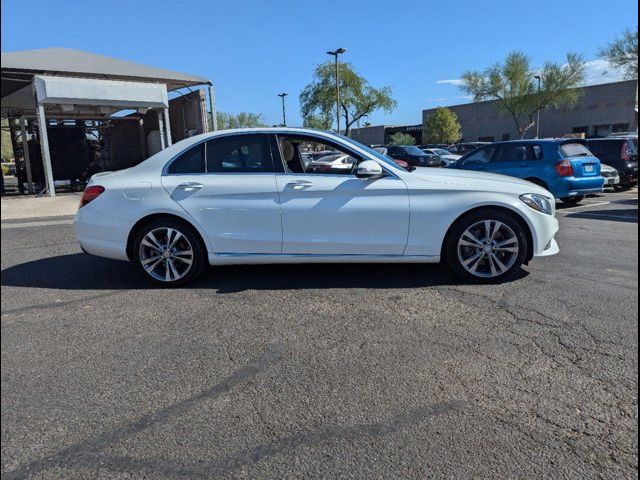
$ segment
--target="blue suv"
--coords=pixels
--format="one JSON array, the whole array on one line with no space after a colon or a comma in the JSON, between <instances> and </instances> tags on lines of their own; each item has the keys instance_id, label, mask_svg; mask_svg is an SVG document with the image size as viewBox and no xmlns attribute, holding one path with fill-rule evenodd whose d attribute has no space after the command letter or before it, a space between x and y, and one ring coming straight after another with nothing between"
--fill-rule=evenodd
<instances>
[{"instance_id":1,"label":"blue suv","mask_svg":"<svg viewBox=\"0 0 640 480\"><path fill-rule=\"evenodd\" d=\"M451 168L488 172L506 175L528 180L547 189L556 197L567 203L577 203L584 199L586 195L601 192L604 184L604 179L601 175L601 163L589 150L585 141L578 139L546 139L544 140L525 140L493 143L470 152L458 160Z\"/></svg>"}]
</instances>

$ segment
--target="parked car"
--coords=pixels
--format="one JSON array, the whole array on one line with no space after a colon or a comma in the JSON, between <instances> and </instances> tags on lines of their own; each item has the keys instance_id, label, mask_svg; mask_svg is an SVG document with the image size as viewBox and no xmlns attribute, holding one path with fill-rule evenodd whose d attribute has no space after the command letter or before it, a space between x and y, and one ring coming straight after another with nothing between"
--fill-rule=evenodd
<instances>
[{"instance_id":1,"label":"parked car","mask_svg":"<svg viewBox=\"0 0 640 480\"><path fill-rule=\"evenodd\" d=\"M445 149L441 148L421 148L421 150L430 155L437 155L440 159L444 167L449 167L461 158L461 155L452 154L451 152Z\"/></svg>"},{"instance_id":2,"label":"parked car","mask_svg":"<svg viewBox=\"0 0 640 480\"><path fill-rule=\"evenodd\" d=\"M463 143L458 143L450 146L446 149L450 152L457 155L465 155L479 148L490 144L490 142L467 142Z\"/></svg>"},{"instance_id":3,"label":"parked car","mask_svg":"<svg viewBox=\"0 0 640 480\"><path fill-rule=\"evenodd\" d=\"M508 279L533 257L553 255L560 250L554 238L558 230L554 200L546 189L528 182L480 172L418 168L408 172L377 152L347 137L311 129L261 128L238 131L218 131L181 140L128 170L95 174L85 189L75 220L75 233L84 252L104 257L132 261L150 282L163 286L177 286L192 280L208 265L329 262L447 262L456 274L474 281L494 281ZM355 170L327 173L306 172L301 164L299 145L313 142L327 145L358 160Z\"/></svg>"},{"instance_id":4,"label":"parked car","mask_svg":"<svg viewBox=\"0 0 640 480\"><path fill-rule=\"evenodd\" d=\"M583 200L586 195L601 192L604 182L601 172L601 163L588 149L584 140L576 139L555 139L553 140L530 140L499 142L485 146L462 157L454 166L455 168L496 173L528 180L543 187L565 203L577 203Z\"/></svg>"},{"instance_id":5,"label":"parked car","mask_svg":"<svg viewBox=\"0 0 640 480\"><path fill-rule=\"evenodd\" d=\"M604 187L615 188L620 184L620 178L617 170L610 166L605 164L601 164L601 175L605 180Z\"/></svg>"},{"instance_id":6,"label":"parked car","mask_svg":"<svg viewBox=\"0 0 640 480\"><path fill-rule=\"evenodd\" d=\"M387 153L391 158L402 160L406 162L413 167L442 167L442 162L437 155L431 155L427 154L415 146L407 146L391 145L387 147Z\"/></svg>"},{"instance_id":7,"label":"parked car","mask_svg":"<svg viewBox=\"0 0 640 480\"><path fill-rule=\"evenodd\" d=\"M347 154L339 153L335 154L326 155L310 162L306 167L306 172L321 173L331 173L343 171L351 171L357 162L356 159Z\"/></svg>"},{"instance_id":8,"label":"parked car","mask_svg":"<svg viewBox=\"0 0 640 480\"><path fill-rule=\"evenodd\" d=\"M375 151L385 156L386 156L392 160L398 165L403 168L408 169L412 168L411 167L407 161L395 158L394 158L388 155L388 151L387 147L381 146L375 146L373 147L372 147Z\"/></svg>"},{"instance_id":9,"label":"parked car","mask_svg":"<svg viewBox=\"0 0 640 480\"><path fill-rule=\"evenodd\" d=\"M617 170L620 177L620 187L629 188L638 183L638 136L624 136L622 137L612 137L588 139L586 141L590 151L603 163L609 165Z\"/></svg>"}]
</instances>

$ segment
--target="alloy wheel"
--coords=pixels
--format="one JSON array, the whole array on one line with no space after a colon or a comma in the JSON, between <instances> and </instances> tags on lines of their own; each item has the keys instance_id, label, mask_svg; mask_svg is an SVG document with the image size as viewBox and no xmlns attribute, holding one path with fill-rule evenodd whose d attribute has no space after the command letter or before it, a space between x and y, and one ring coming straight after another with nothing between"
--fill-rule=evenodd
<instances>
[{"instance_id":1,"label":"alloy wheel","mask_svg":"<svg viewBox=\"0 0 640 480\"><path fill-rule=\"evenodd\" d=\"M187 237L175 228L161 227L149 231L142 239L139 249L139 261L146 272L158 281L165 282L174 282L184 277L192 268L194 257L194 252L192 246Z\"/></svg>"},{"instance_id":2,"label":"alloy wheel","mask_svg":"<svg viewBox=\"0 0 640 480\"><path fill-rule=\"evenodd\" d=\"M496 220L483 220L473 224L464 231L458 242L458 257L463 268L474 276L484 278L495 278L510 270L517 260L520 249L518 237L511 227L504 223Z\"/></svg>"}]
</instances>

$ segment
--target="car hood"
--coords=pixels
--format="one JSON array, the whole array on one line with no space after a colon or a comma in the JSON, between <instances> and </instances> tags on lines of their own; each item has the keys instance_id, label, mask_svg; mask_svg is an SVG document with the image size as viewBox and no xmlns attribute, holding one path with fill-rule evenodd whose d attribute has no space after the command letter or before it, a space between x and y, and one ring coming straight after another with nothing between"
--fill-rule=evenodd
<instances>
[{"instance_id":1,"label":"car hood","mask_svg":"<svg viewBox=\"0 0 640 480\"><path fill-rule=\"evenodd\" d=\"M531 182L517 178L503 175L473 171L453 169L449 168L437 169L418 167L409 174L412 180L422 181L439 184L443 186L449 185L453 188L475 190L490 190L505 193L521 194L526 193L537 193L553 199L553 195L544 188Z\"/></svg>"}]
</instances>

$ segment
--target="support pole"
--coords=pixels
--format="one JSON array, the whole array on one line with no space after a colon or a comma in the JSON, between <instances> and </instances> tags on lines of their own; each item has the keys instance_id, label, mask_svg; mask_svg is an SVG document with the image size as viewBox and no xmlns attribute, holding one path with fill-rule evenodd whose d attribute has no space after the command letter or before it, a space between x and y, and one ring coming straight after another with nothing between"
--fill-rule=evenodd
<instances>
[{"instance_id":1,"label":"support pole","mask_svg":"<svg viewBox=\"0 0 640 480\"><path fill-rule=\"evenodd\" d=\"M25 116L21 116L20 119L21 133L23 149L23 157L25 165L26 174L27 178L28 190L29 194L34 192L33 185L33 181L31 168L29 151L27 133L27 120Z\"/></svg>"},{"instance_id":2,"label":"support pole","mask_svg":"<svg viewBox=\"0 0 640 480\"><path fill-rule=\"evenodd\" d=\"M172 145L172 139L170 121L169 113L169 109L170 108L166 107L163 109L164 117L164 122L166 130L166 139L167 147Z\"/></svg>"},{"instance_id":3,"label":"support pole","mask_svg":"<svg viewBox=\"0 0 640 480\"><path fill-rule=\"evenodd\" d=\"M47 190L50 197L55 197L55 188L52 170L48 138L44 105L38 102L37 107L38 125L41 155L43 163Z\"/></svg>"},{"instance_id":4,"label":"support pole","mask_svg":"<svg viewBox=\"0 0 640 480\"><path fill-rule=\"evenodd\" d=\"M214 90L213 85L208 85L209 100L209 104L211 115L211 122L209 126L209 131L216 131L218 130L216 110L215 109L215 94Z\"/></svg>"},{"instance_id":5,"label":"support pole","mask_svg":"<svg viewBox=\"0 0 640 480\"><path fill-rule=\"evenodd\" d=\"M166 148L165 133L163 118L163 113L159 110L156 111L157 114L158 124L160 136L161 144L161 150L163 150Z\"/></svg>"}]
</instances>

